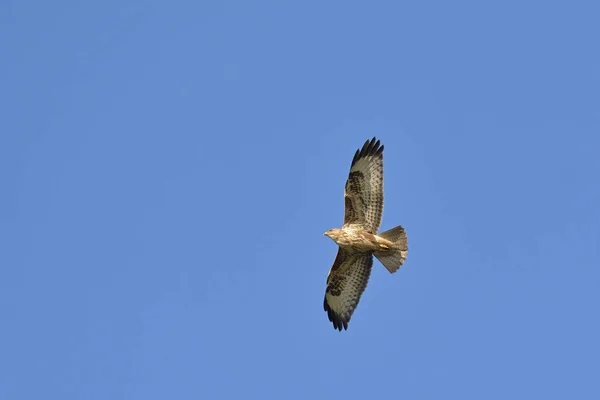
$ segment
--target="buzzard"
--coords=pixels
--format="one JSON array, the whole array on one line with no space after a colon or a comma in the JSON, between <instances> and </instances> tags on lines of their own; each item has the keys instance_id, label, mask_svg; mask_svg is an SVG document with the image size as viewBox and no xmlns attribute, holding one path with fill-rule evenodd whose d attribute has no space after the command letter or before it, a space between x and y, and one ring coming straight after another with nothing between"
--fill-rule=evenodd
<instances>
[{"instance_id":1,"label":"buzzard","mask_svg":"<svg viewBox=\"0 0 600 400\"><path fill-rule=\"evenodd\" d=\"M353 158L344 193L345 205L344 223L340 229L331 229L323 233L339 245L337 255L328 275L324 303L324 309L336 330L348 329L348 324L368 283L373 263L373 255L381 262L390 273L395 273L405 261L408 249L406 232L401 225L384 232L377 234L381 221L383 209L383 153L384 147L375 137L366 141L361 149L357 150Z\"/></svg>"}]
</instances>

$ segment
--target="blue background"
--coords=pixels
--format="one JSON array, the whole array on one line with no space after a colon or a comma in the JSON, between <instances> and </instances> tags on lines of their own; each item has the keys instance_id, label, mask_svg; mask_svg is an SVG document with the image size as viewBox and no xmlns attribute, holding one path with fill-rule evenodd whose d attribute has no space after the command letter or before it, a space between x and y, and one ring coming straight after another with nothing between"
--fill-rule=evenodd
<instances>
[{"instance_id":1,"label":"blue background","mask_svg":"<svg viewBox=\"0 0 600 400\"><path fill-rule=\"evenodd\" d=\"M0 399L305 399L336 398L471 399L597 399L600 395L600 267L600 137L599 3L571 1L446 2L344 1L94 1L3 1L0 6L0 307ZM326 276L336 254L336 245L321 233L342 223L344 184L354 151L375 134L385 144L386 198L382 230L401 224L408 230L410 248L407 263L393 276L378 263L347 332L335 332L322 308Z\"/></svg>"}]
</instances>

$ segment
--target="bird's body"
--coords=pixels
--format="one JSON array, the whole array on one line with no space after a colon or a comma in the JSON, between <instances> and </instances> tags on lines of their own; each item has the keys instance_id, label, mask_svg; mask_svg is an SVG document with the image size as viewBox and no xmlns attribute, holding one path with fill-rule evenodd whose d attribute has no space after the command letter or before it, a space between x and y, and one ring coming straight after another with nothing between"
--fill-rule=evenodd
<instances>
[{"instance_id":1,"label":"bird's body","mask_svg":"<svg viewBox=\"0 0 600 400\"><path fill-rule=\"evenodd\" d=\"M381 222L383 207L383 145L375 138L366 141L362 149L357 151L353 159L345 190L345 210L343 227L329 230L324 233L338 244L338 253L328 275L324 304L324 308L335 329L347 329L352 315L369 280L374 256L392 273L396 272L406 259L408 247L406 233L401 225L381 233L377 233Z\"/></svg>"},{"instance_id":2,"label":"bird's body","mask_svg":"<svg viewBox=\"0 0 600 400\"><path fill-rule=\"evenodd\" d=\"M393 246L392 242L369 232L359 225L351 225L340 228L342 229L331 229L324 234L329 237L337 243L340 247L349 252L360 252L358 253L380 251L389 249Z\"/></svg>"}]
</instances>

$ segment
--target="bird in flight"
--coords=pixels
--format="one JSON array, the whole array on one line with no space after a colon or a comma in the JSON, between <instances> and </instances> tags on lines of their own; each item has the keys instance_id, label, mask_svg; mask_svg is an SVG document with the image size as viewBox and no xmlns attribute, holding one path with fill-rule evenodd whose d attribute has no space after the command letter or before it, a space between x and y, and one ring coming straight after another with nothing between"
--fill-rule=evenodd
<instances>
[{"instance_id":1,"label":"bird in flight","mask_svg":"<svg viewBox=\"0 0 600 400\"><path fill-rule=\"evenodd\" d=\"M345 205L344 222L342 228L329 230L323 233L339 245L336 258L328 274L324 304L324 309L336 330L348 330L348 324L368 283L373 263L373 254L390 273L395 273L406 260L408 248L407 236L403 227L399 226L378 234L382 216L384 196L383 189L383 154L384 146L375 138L366 141L361 149L357 150L353 158L344 193Z\"/></svg>"}]
</instances>

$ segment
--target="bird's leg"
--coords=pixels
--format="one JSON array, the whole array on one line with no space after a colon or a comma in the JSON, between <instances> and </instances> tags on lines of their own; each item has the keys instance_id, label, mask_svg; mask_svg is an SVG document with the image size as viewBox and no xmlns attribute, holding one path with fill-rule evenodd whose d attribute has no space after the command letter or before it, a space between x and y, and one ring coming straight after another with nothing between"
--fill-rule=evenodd
<instances>
[{"instance_id":1,"label":"bird's leg","mask_svg":"<svg viewBox=\"0 0 600 400\"><path fill-rule=\"evenodd\" d=\"M379 246L381 249L388 250L389 248L387 245L383 244L379 244Z\"/></svg>"}]
</instances>

